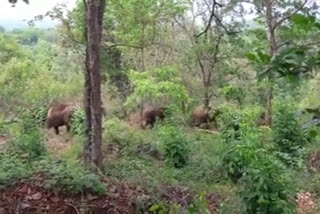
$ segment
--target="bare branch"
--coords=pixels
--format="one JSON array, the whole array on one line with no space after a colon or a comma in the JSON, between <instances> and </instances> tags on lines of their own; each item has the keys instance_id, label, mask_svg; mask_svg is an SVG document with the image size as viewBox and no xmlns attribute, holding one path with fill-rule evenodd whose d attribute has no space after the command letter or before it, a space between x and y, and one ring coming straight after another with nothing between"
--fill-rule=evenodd
<instances>
[{"instance_id":1,"label":"bare branch","mask_svg":"<svg viewBox=\"0 0 320 214\"><path fill-rule=\"evenodd\" d=\"M211 66L212 70L214 70L218 61L218 56L220 49L220 47L222 36L220 32L218 32L218 36L215 47L215 51L213 57L213 62ZM212 72L209 72L207 80L207 84L209 85L211 81Z\"/></svg>"},{"instance_id":2,"label":"bare branch","mask_svg":"<svg viewBox=\"0 0 320 214\"><path fill-rule=\"evenodd\" d=\"M211 23L214 17L215 10L215 6L217 5L216 1L214 0L212 6L211 10L211 14L207 25L205 29L203 30L205 31L203 31L194 37L198 38L202 35L206 33L211 26Z\"/></svg>"},{"instance_id":3,"label":"bare branch","mask_svg":"<svg viewBox=\"0 0 320 214\"><path fill-rule=\"evenodd\" d=\"M283 22L287 20L293 15L297 13L302 10L304 6L308 3L309 0L305 0L301 5L300 7L299 7L294 11L288 15L284 17L277 22L275 24L272 29L272 31L275 31L277 27L279 27Z\"/></svg>"},{"instance_id":4,"label":"bare branch","mask_svg":"<svg viewBox=\"0 0 320 214\"><path fill-rule=\"evenodd\" d=\"M215 10L216 6L221 7L219 8L223 7L223 5L217 2L215 1L217 0L213 0L213 6L212 4L211 14L208 23L206 27L202 32L195 36L196 38L200 38L199 37L207 32L211 26L211 24L214 17L215 19L217 24L223 28L225 32L229 35L240 33L240 31L229 31L229 29L223 24L221 20L217 15L215 12Z\"/></svg>"}]
</instances>

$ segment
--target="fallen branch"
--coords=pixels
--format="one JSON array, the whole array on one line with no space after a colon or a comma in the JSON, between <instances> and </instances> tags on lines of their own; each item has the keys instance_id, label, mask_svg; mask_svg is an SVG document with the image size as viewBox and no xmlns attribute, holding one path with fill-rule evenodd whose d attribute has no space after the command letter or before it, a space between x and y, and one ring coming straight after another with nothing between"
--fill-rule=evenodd
<instances>
[{"instance_id":1,"label":"fallen branch","mask_svg":"<svg viewBox=\"0 0 320 214\"><path fill-rule=\"evenodd\" d=\"M195 128L196 131L205 132L211 134L219 134L219 132L211 130L202 129L198 128Z\"/></svg>"}]
</instances>

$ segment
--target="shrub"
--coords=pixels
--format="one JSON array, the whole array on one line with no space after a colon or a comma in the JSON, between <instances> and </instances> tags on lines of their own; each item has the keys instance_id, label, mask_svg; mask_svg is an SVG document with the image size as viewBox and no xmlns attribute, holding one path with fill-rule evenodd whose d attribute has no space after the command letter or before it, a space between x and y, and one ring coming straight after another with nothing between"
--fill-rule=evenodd
<instances>
[{"instance_id":1,"label":"shrub","mask_svg":"<svg viewBox=\"0 0 320 214\"><path fill-rule=\"evenodd\" d=\"M30 113L26 112L28 113L23 113L20 119L21 119L21 124L16 127L16 132L13 136L13 144L14 148L19 150L21 152L28 155L31 158L37 158L40 156L44 155L46 152L46 148L44 144L43 145L44 138L43 134L40 129L40 128Z\"/></svg>"},{"instance_id":2,"label":"shrub","mask_svg":"<svg viewBox=\"0 0 320 214\"><path fill-rule=\"evenodd\" d=\"M84 135L85 131L85 113L83 109L77 109L79 108L75 109L72 115L71 122L71 132L77 135L82 136Z\"/></svg>"},{"instance_id":3,"label":"shrub","mask_svg":"<svg viewBox=\"0 0 320 214\"><path fill-rule=\"evenodd\" d=\"M16 181L20 181L24 178L28 178L32 173L31 169L30 171L30 166L19 158L16 154L12 153L8 153L6 154L0 154L0 163L1 161L0 168L0 190L8 187L15 184Z\"/></svg>"},{"instance_id":4,"label":"shrub","mask_svg":"<svg viewBox=\"0 0 320 214\"><path fill-rule=\"evenodd\" d=\"M124 123L117 118L113 118L108 120L104 123L105 132L104 130L104 139L106 139L107 143L115 143L121 146L123 146L131 144L143 143L145 140L146 136L141 134L136 130L129 126Z\"/></svg>"},{"instance_id":5,"label":"shrub","mask_svg":"<svg viewBox=\"0 0 320 214\"><path fill-rule=\"evenodd\" d=\"M165 125L163 126L158 126L157 129L158 142L159 142L161 146L163 146L164 151L164 155L167 163L172 166L178 168L180 168L186 165L188 158L189 151L187 147L187 139L183 136L182 131L178 128L174 126L170 125Z\"/></svg>"},{"instance_id":6,"label":"shrub","mask_svg":"<svg viewBox=\"0 0 320 214\"><path fill-rule=\"evenodd\" d=\"M222 138L228 143L231 143L241 139L246 132L247 134L247 129L250 129L255 126L255 122L258 116L262 111L263 110L259 107L248 107L240 110L231 106L227 105L223 105L219 107L219 111L221 111L221 114L219 114L218 121L222 134Z\"/></svg>"},{"instance_id":7,"label":"shrub","mask_svg":"<svg viewBox=\"0 0 320 214\"><path fill-rule=\"evenodd\" d=\"M251 162L246 173L246 175L242 181L242 185L239 192L240 196L246 205L247 214L251 214L262 213L269 214L288 213L286 214L294 213L295 208L293 199L294 197L290 176L281 162L277 158L277 157L269 153L263 149L256 151L258 159Z\"/></svg>"},{"instance_id":8,"label":"shrub","mask_svg":"<svg viewBox=\"0 0 320 214\"><path fill-rule=\"evenodd\" d=\"M97 194L105 193L105 189L103 185L100 181L98 176L86 170L77 164L78 163L69 162L61 160L55 161L44 159L37 164L37 172L46 174L46 179L44 183L45 188L51 189L55 189L61 192L67 193L76 194L87 191Z\"/></svg>"},{"instance_id":9,"label":"shrub","mask_svg":"<svg viewBox=\"0 0 320 214\"><path fill-rule=\"evenodd\" d=\"M274 141L279 152L279 156L284 160L284 162L290 165L297 165L302 158L303 153L302 152L304 148L308 141L308 132L305 132L301 127L298 122L296 114L296 108L294 104L290 100L286 99L279 102L279 101L275 103L275 110L273 124L272 128Z\"/></svg>"},{"instance_id":10,"label":"shrub","mask_svg":"<svg viewBox=\"0 0 320 214\"><path fill-rule=\"evenodd\" d=\"M290 177L282 163L273 151L274 151L273 145L262 141L261 140L264 135L256 129L248 129L241 139L237 144L231 146L224 156L223 161L227 169L227 173L229 177L240 184L239 196L246 206L246 213L250 214L261 213L271 214L282 213L292 213L294 207L292 201L292 187L290 184Z\"/></svg>"},{"instance_id":11,"label":"shrub","mask_svg":"<svg viewBox=\"0 0 320 214\"><path fill-rule=\"evenodd\" d=\"M236 144L230 146L230 147L225 153L223 157L223 163L226 169L227 176L231 178L234 182L236 182L247 172L248 168L252 162L257 161L259 159L257 151L259 147L257 143L259 138L259 134L256 130L252 129L252 130L247 132L245 136Z\"/></svg>"}]
</instances>

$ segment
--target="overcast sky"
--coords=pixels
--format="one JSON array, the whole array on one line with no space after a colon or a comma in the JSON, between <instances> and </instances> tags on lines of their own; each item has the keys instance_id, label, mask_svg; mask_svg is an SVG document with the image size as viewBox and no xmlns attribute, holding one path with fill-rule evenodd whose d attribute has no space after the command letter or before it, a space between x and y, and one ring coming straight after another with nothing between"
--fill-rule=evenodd
<instances>
[{"instance_id":1,"label":"overcast sky","mask_svg":"<svg viewBox=\"0 0 320 214\"><path fill-rule=\"evenodd\" d=\"M0 26L4 26L5 28L10 29L18 27L26 26L26 22L22 20L29 20L38 15L44 14L51 9L58 3L66 3L67 7L71 9L75 6L76 0L30 0L29 5L25 4L22 0L19 0L18 4L14 7L10 6L12 5L8 3L8 0L0 0ZM37 26L45 26L52 25L52 21L49 19L47 19L41 23L36 22ZM309 3L315 2L320 3L320 0L309 0Z\"/></svg>"},{"instance_id":2,"label":"overcast sky","mask_svg":"<svg viewBox=\"0 0 320 214\"><path fill-rule=\"evenodd\" d=\"M21 21L25 19L29 20L38 15L44 14L51 9L58 3L66 3L69 9L73 8L75 5L76 0L30 0L30 4L26 4L20 0L15 7L12 7L8 0L0 0L0 25L4 25L7 27L8 23L12 23L12 25L18 24L23 22Z\"/></svg>"}]
</instances>

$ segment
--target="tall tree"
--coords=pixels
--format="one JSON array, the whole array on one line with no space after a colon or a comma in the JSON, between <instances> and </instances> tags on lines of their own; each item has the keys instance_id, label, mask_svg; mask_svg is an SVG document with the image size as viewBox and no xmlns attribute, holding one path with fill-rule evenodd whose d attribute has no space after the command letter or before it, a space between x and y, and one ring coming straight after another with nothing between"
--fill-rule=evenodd
<instances>
[{"instance_id":1,"label":"tall tree","mask_svg":"<svg viewBox=\"0 0 320 214\"><path fill-rule=\"evenodd\" d=\"M103 18L106 1L104 0L83 0L85 7L86 22L85 35L87 44L86 49L86 56L85 63L86 67L85 78L85 99L86 125L86 131L87 137L84 150L85 156L85 163L91 168L101 167L102 163L102 153L101 149L102 141L102 123L101 83L100 60L100 53L101 41L103 26Z\"/></svg>"},{"instance_id":2,"label":"tall tree","mask_svg":"<svg viewBox=\"0 0 320 214\"><path fill-rule=\"evenodd\" d=\"M251 3L255 6L256 10L262 19L265 25L265 30L268 42L270 59L277 55L280 45L283 45L279 40L278 34L280 27L294 15L301 11L307 10L306 6L308 2L312 2L309 0L305 0L301 1L301 0L294 1L288 0L284 1L262 0L254 0L250 1L246 1L247 3ZM273 88L273 74L269 72L268 78L269 86L266 93L266 104L267 110L265 116L266 124L271 126L272 122L272 110Z\"/></svg>"},{"instance_id":3,"label":"tall tree","mask_svg":"<svg viewBox=\"0 0 320 214\"><path fill-rule=\"evenodd\" d=\"M84 101L86 117L86 137L87 137L84 148L85 164L92 169L100 168L102 164L102 153L101 149L102 143L102 119L101 86L100 61L100 53L101 41L103 26L103 18L106 0L82 0L85 8L85 23L86 21L84 36L86 40L85 77L85 86ZM9 0L9 3L16 4L18 0ZM26 3L30 2L27 0L22 0Z\"/></svg>"},{"instance_id":4,"label":"tall tree","mask_svg":"<svg viewBox=\"0 0 320 214\"><path fill-rule=\"evenodd\" d=\"M190 48L190 53L193 54L190 58L194 59L197 66L198 67L192 68L200 75L203 88L203 108L208 109L210 105L210 100L214 95L213 88L214 82L223 82L220 77L221 69L223 61L222 59L227 50L226 45L230 36L238 32L229 30L238 28L237 23L234 21L227 23L224 19L232 17L235 15L233 10L236 5L231 1L226 1L223 5L215 0L211 1L200 0L193 0L188 2L191 13L191 17L185 16L176 19L177 24L182 28L191 45ZM225 71L227 66L228 65L223 65ZM191 62L187 62L190 66ZM231 55L231 52L227 53Z\"/></svg>"}]
</instances>

